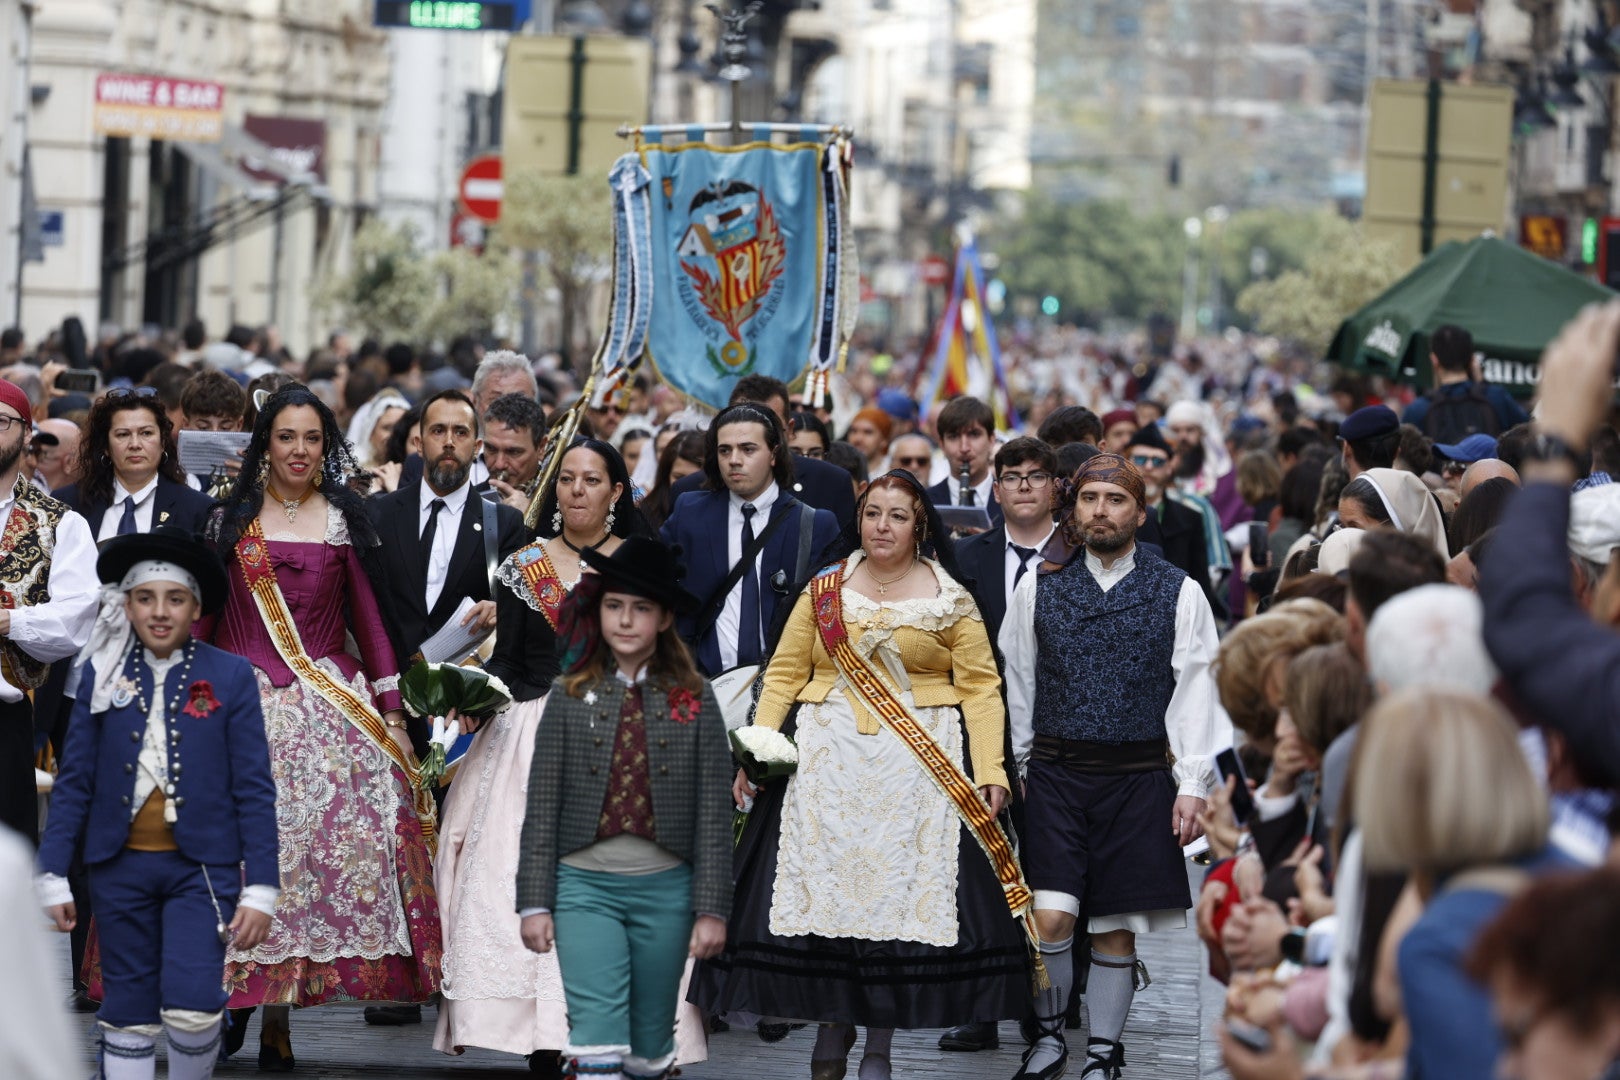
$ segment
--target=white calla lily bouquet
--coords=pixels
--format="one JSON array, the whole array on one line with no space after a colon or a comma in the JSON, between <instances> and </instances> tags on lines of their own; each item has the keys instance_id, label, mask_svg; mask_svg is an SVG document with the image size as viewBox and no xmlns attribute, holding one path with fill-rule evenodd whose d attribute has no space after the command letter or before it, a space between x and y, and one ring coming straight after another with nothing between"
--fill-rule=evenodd
<instances>
[{"instance_id":1,"label":"white calla lily bouquet","mask_svg":"<svg viewBox=\"0 0 1620 1080\"><path fill-rule=\"evenodd\" d=\"M450 664L418 662L401 678L399 688L404 706L416 715L433 718L429 752L419 766L417 786L423 790L439 786L445 773L448 751L461 735L461 721L445 719L452 711L461 716L480 719L487 718L512 701L512 692L499 678L481 669Z\"/></svg>"},{"instance_id":2,"label":"white calla lily bouquet","mask_svg":"<svg viewBox=\"0 0 1620 1080\"><path fill-rule=\"evenodd\" d=\"M774 729L752 725L728 731L728 736L734 755L751 783L758 787L772 780L784 778L793 774L798 766L798 748L791 738ZM747 808L737 810L734 819L734 842L740 842L752 805L751 801Z\"/></svg>"}]
</instances>

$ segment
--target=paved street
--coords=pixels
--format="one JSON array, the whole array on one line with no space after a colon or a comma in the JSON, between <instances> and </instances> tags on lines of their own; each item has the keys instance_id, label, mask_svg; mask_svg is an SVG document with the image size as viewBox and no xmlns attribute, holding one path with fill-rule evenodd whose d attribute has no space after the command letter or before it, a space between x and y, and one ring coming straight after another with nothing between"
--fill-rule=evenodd
<instances>
[{"instance_id":1,"label":"paved street","mask_svg":"<svg viewBox=\"0 0 1620 1080\"><path fill-rule=\"evenodd\" d=\"M1141 939L1141 955L1148 965L1153 984L1137 997L1126 1036L1127 1077L1161 1080L1194 1080L1215 1075L1214 1049L1206 1033L1220 1006L1220 988L1203 975L1203 953L1191 929ZM452 1059L431 1050L431 1009L422 1027L380 1028L366 1026L359 1007L328 1007L294 1015L294 1045L301 1077L344 1078L397 1076L417 1080L528 1075L524 1062L514 1056L476 1050ZM813 1032L805 1028L776 1045L765 1045L751 1032L730 1032L710 1037L709 1061L682 1068L684 1080L720 1080L776 1074L784 1078L807 1076ZM1003 1049L979 1054L946 1054L936 1050L937 1031L899 1032L894 1041L895 1076L955 1078L1010 1077L1017 1069L1022 1046L1013 1023L1002 1024ZM220 1077L256 1076L257 1021L255 1017L242 1055L218 1068ZM88 1045L94 1018L82 1016ZM860 1055L859 1043L851 1056L851 1079ZM66 942L63 938L61 971L67 971ZM1194 883L1201 878L1202 870L1192 866Z\"/></svg>"}]
</instances>

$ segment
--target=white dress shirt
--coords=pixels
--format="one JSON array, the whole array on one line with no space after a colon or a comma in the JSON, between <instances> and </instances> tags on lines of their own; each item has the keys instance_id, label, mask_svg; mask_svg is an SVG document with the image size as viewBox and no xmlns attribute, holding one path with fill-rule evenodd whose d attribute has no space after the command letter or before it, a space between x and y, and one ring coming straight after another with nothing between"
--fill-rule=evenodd
<instances>
[{"instance_id":1,"label":"white dress shirt","mask_svg":"<svg viewBox=\"0 0 1620 1080\"><path fill-rule=\"evenodd\" d=\"M756 510L752 520L755 537L761 533L770 519L772 507L781 493L773 480L766 490L752 500L744 500L734 493L729 494L726 567L729 571L742 557L743 504L750 501ZM738 664L737 644L741 621L742 583L740 579L727 596L716 622L722 670L730 669ZM763 618L763 596L770 583L761 576L759 581L761 598L761 614ZM763 550L755 561L755 573L760 576L763 563Z\"/></svg>"},{"instance_id":2,"label":"white dress shirt","mask_svg":"<svg viewBox=\"0 0 1620 1080\"><path fill-rule=\"evenodd\" d=\"M444 588L450 562L459 532L459 523L471 489L470 478L457 489L446 495L437 495L425 480L420 484L418 533L419 538L425 530L431 515L431 504L441 498L445 505L439 512L432 549L429 553L425 589L426 609L432 612Z\"/></svg>"},{"instance_id":3,"label":"white dress shirt","mask_svg":"<svg viewBox=\"0 0 1620 1080\"><path fill-rule=\"evenodd\" d=\"M1219 702L1211 667L1220 647L1214 618L1200 585L1185 578L1178 596L1172 662L1176 683L1164 721L1175 763L1173 770L1179 793L1205 799L1214 783L1213 754L1232 743L1232 724ZM1014 591L998 640L1005 659L1005 680L1014 754L1020 775L1024 773L1034 740L1033 721L1038 644L1035 628L1035 598L1038 575L1030 572ZM1085 566L1105 594L1135 568L1134 548L1108 568L1091 552L1085 552Z\"/></svg>"},{"instance_id":4,"label":"white dress shirt","mask_svg":"<svg viewBox=\"0 0 1620 1080\"><path fill-rule=\"evenodd\" d=\"M994 481L993 472L987 472L983 480L976 484L968 485L974 493L974 506L985 508L990 507ZM963 486L960 482L960 472L950 474L946 481L951 505L963 505Z\"/></svg>"},{"instance_id":5,"label":"white dress shirt","mask_svg":"<svg viewBox=\"0 0 1620 1080\"><path fill-rule=\"evenodd\" d=\"M127 489L115 477L113 485L113 503L104 513L96 538L98 543L104 542L116 536L125 510L124 500L132 495L135 500L135 531L139 533L149 533L153 526L155 495L159 478L155 473L153 478L140 490L132 492Z\"/></svg>"},{"instance_id":6,"label":"white dress shirt","mask_svg":"<svg viewBox=\"0 0 1620 1080\"><path fill-rule=\"evenodd\" d=\"M50 599L45 604L14 608L10 614L10 640L35 660L48 664L74 655L87 644L99 607L100 585L95 568L97 552L88 523L79 513L65 513L57 527L47 588ZM23 699L24 693L0 676L0 702L14 703ZM9 488L0 499L0 524L9 517L16 499Z\"/></svg>"},{"instance_id":7,"label":"white dress shirt","mask_svg":"<svg viewBox=\"0 0 1620 1080\"><path fill-rule=\"evenodd\" d=\"M1041 563L1041 553L1049 542L1056 529L1053 525L1046 534L1030 548L1031 553L1027 560L1014 550L1015 541L1007 535L1004 559L1005 572L1004 577L1004 591L1008 608L1011 604L1018 570L1021 564L1026 566L1025 577L1033 576Z\"/></svg>"}]
</instances>

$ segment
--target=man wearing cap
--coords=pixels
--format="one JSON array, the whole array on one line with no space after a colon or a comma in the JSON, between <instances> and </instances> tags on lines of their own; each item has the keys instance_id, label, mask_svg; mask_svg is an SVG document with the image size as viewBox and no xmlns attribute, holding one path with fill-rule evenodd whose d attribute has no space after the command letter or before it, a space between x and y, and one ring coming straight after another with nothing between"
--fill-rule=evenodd
<instances>
[{"instance_id":1,"label":"man wearing cap","mask_svg":"<svg viewBox=\"0 0 1620 1080\"><path fill-rule=\"evenodd\" d=\"M890 417L892 424L890 436L891 447L894 441L917 430L918 407L916 401L904 391L891 387L879 391L875 404Z\"/></svg>"},{"instance_id":2,"label":"man wearing cap","mask_svg":"<svg viewBox=\"0 0 1620 1080\"><path fill-rule=\"evenodd\" d=\"M155 1075L156 1035L167 1030L169 1076L175 1080L207 1080L217 1060L227 997L222 980L227 942L249 949L262 941L270 929L279 893L278 837L273 783L258 684L247 660L190 639L192 621L222 608L228 587L223 567L205 544L179 529L161 525L148 534L131 534L111 540L95 563L99 577L123 595L107 604L88 646L65 757L38 857L40 899L58 930L70 931L79 917L65 876L76 853L83 852L99 929L104 992L100 1013L101 1075L109 1080L147 1080Z\"/></svg>"},{"instance_id":3,"label":"man wearing cap","mask_svg":"<svg viewBox=\"0 0 1620 1080\"><path fill-rule=\"evenodd\" d=\"M1393 468L1400 445L1400 421L1394 411L1383 405L1372 405L1357 410L1349 415L1340 426L1338 436L1342 449L1342 457L1351 480L1372 468Z\"/></svg>"},{"instance_id":4,"label":"man wearing cap","mask_svg":"<svg viewBox=\"0 0 1620 1080\"><path fill-rule=\"evenodd\" d=\"M1110 453L1124 454L1128 447L1130 438L1139 430L1139 426L1134 408L1123 408L1109 411L1102 417L1103 429L1103 440L1100 449Z\"/></svg>"},{"instance_id":5,"label":"man wearing cap","mask_svg":"<svg viewBox=\"0 0 1620 1080\"><path fill-rule=\"evenodd\" d=\"M72 656L87 642L95 617L99 590L94 571L95 549L88 524L61 502L46 495L21 474L22 449L32 432L28 399L16 385L0 379L0 518L5 524L0 529L0 823L13 827L32 842L37 832L37 799L33 773L34 744L33 711L26 692L44 685L52 662Z\"/></svg>"},{"instance_id":6,"label":"man wearing cap","mask_svg":"<svg viewBox=\"0 0 1620 1080\"><path fill-rule=\"evenodd\" d=\"M1465 495L1460 489L1463 476L1469 467L1477 462L1495 458L1499 442L1495 436L1477 432L1453 444L1434 443L1433 450L1435 455L1442 459L1440 471L1447 488Z\"/></svg>"},{"instance_id":7,"label":"man wearing cap","mask_svg":"<svg viewBox=\"0 0 1620 1080\"><path fill-rule=\"evenodd\" d=\"M1203 519L1200 512L1167 498L1167 493L1173 486L1173 456L1158 427L1150 427L1137 430L1133 429L1127 441L1126 456L1143 474L1146 515L1138 536L1139 542L1155 545L1169 562L1180 569L1208 595L1211 585Z\"/></svg>"},{"instance_id":8,"label":"man wearing cap","mask_svg":"<svg viewBox=\"0 0 1620 1080\"><path fill-rule=\"evenodd\" d=\"M1068 1058L1061 1018L1074 981L1073 940L1082 917L1093 939L1087 994L1090 1026L1084 1075L1116 1080L1125 1061L1120 1039L1136 987L1135 933L1184 928L1191 900L1181 848L1202 834L1197 819L1213 780L1211 754L1231 742L1231 724L1220 709L1210 668L1218 649L1215 621L1203 592L1185 573L1135 541L1146 518L1145 481L1135 465L1114 454L1097 454L1077 473L1074 500L1060 527L1081 553L1064 565L1026 576L1015 591L1000 634L1015 759L1025 780L1026 832L1023 855L1051 988L1037 995L1035 1011L1041 1033L1014 1080L1049 1080L1064 1073Z\"/></svg>"}]
</instances>

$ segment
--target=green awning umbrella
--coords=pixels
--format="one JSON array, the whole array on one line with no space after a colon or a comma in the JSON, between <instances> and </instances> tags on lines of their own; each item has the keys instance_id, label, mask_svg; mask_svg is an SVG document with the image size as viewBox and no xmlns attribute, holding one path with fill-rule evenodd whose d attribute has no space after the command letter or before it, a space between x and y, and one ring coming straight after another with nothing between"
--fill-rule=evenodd
<instances>
[{"instance_id":1,"label":"green awning umbrella","mask_svg":"<svg viewBox=\"0 0 1620 1080\"><path fill-rule=\"evenodd\" d=\"M1519 396L1531 396L1539 379L1540 354L1563 326L1586 304L1614 299L1616 293L1546 259L1495 238L1483 237L1464 243L1451 241L1435 249L1412 271L1340 325L1326 357L1346 368L1374 372L1423 386L1430 384L1429 335L1441 325L1454 324L1469 330L1482 357L1485 379Z\"/></svg>"}]
</instances>

